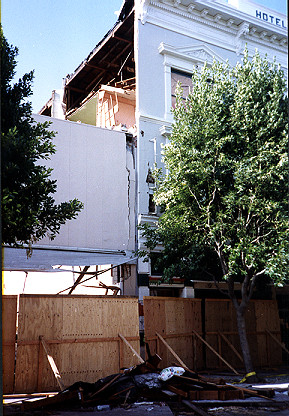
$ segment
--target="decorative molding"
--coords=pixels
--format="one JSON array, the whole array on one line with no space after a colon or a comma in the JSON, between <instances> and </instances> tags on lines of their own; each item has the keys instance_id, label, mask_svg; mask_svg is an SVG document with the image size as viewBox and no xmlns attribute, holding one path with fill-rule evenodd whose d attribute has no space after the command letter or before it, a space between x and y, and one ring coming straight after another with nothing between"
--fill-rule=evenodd
<instances>
[{"instance_id":1,"label":"decorative molding","mask_svg":"<svg viewBox=\"0 0 289 416\"><path fill-rule=\"evenodd\" d=\"M255 21L253 17L245 15L244 12L232 9L213 1L209 3L210 7L214 7L215 12L212 16L206 7L201 11L197 10L195 5L191 3L187 6L180 3L176 8L172 2L173 1L159 0L150 0L150 4L155 7L166 11L170 13L173 13L193 21L201 23L217 29L221 30L223 34L227 33L233 35L235 38L235 46L233 43L226 45L219 45L222 47L237 52L241 49L240 45L245 44L242 41L243 37L238 37L240 26L240 23L238 27L238 21L246 16L246 23L250 25L254 23L254 27L247 35L249 40L251 40L265 47L265 49L268 45L277 49L286 44L284 41L278 44L270 41L269 36L275 34L279 38L287 37L286 30L278 27L272 26L268 23L265 23L261 21ZM162 27L166 27L165 20L159 16L157 18L149 13L149 21ZM264 40L260 36L260 31L266 27L268 35ZM184 32L184 27L180 24L179 30L171 28L169 29L186 34L189 32ZM223 17L217 21L213 19L216 17L216 13L221 16L224 13ZM227 19L230 12L232 14L232 18ZM195 3L198 5L202 3L201 0ZM202 39L204 41L208 40Z\"/></svg>"},{"instance_id":2,"label":"decorative molding","mask_svg":"<svg viewBox=\"0 0 289 416\"><path fill-rule=\"evenodd\" d=\"M172 130L172 126L170 125L162 125L159 130L161 135L167 138L171 136Z\"/></svg>"},{"instance_id":3,"label":"decorative molding","mask_svg":"<svg viewBox=\"0 0 289 416\"><path fill-rule=\"evenodd\" d=\"M192 45L185 47L179 47L177 48L173 46L166 44L162 42L159 46L158 50L160 54L165 55L170 55L183 60L188 58L194 62L202 63L202 64L206 62L210 64L215 59L224 63L225 63L225 59L219 55L215 53L212 49L205 44Z\"/></svg>"},{"instance_id":4,"label":"decorative molding","mask_svg":"<svg viewBox=\"0 0 289 416\"><path fill-rule=\"evenodd\" d=\"M243 22L240 26L239 24L239 29L236 36L235 41L236 50L236 54L239 56L241 51L243 50L245 45L243 40L249 33L249 23L245 22Z\"/></svg>"},{"instance_id":5,"label":"decorative molding","mask_svg":"<svg viewBox=\"0 0 289 416\"><path fill-rule=\"evenodd\" d=\"M188 7L188 11L189 13L193 13L193 12L195 8L195 6L191 3Z\"/></svg>"},{"instance_id":6,"label":"decorative molding","mask_svg":"<svg viewBox=\"0 0 289 416\"><path fill-rule=\"evenodd\" d=\"M146 114L139 114L139 119L140 121L153 123L161 126L165 125L166 121L164 118L158 118L158 117Z\"/></svg>"},{"instance_id":7,"label":"decorative molding","mask_svg":"<svg viewBox=\"0 0 289 416\"><path fill-rule=\"evenodd\" d=\"M222 18L223 17L219 14L216 14L214 17L214 21L217 22L219 22Z\"/></svg>"},{"instance_id":8,"label":"decorative molding","mask_svg":"<svg viewBox=\"0 0 289 416\"><path fill-rule=\"evenodd\" d=\"M202 17L206 17L207 16L209 11L207 9L203 9L200 14L201 14Z\"/></svg>"},{"instance_id":9,"label":"decorative molding","mask_svg":"<svg viewBox=\"0 0 289 416\"><path fill-rule=\"evenodd\" d=\"M277 37L276 35L272 35L269 39L270 39L270 42L274 43L276 41Z\"/></svg>"},{"instance_id":10,"label":"decorative molding","mask_svg":"<svg viewBox=\"0 0 289 416\"><path fill-rule=\"evenodd\" d=\"M138 7L139 7L138 12L137 14L139 19L140 19L142 24L145 24L147 19L148 9L150 1L151 0L140 0L140 3Z\"/></svg>"},{"instance_id":11,"label":"decorative molding","mask_svg":"<svg viewBox=\"0 0 289 416\"><path fill-rule=\"evenodd\" d=\"M226 25L229 27L233 27L231 26L235 23L234 19L229 19L226 23Z\"/></svg>"}]
</instances>

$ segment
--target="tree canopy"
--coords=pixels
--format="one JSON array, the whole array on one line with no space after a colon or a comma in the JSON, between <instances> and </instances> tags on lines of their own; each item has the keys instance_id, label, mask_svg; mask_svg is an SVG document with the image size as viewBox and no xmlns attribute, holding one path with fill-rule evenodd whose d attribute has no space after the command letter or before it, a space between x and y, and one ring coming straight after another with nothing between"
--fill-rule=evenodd
<instances>
[{"instance_id":1,"label":"tree canopy","mask_svg":"<svg viewBox=\"0 0 289 416\"><path fill-rule=\"evenodd\" d=\"M1 30L1 149L2 167L1 171L2 179L2 243L14 246L29 245L45 236L49 236L52 240L59 231L61 225L70 219L75 218L84 205L76 199L56 205L53 195L57 188L56 181L50 178L52 170L39 163L48 159L56 150L53 142L54 132L49 130L49 122L37 123L33 120L31 103L27 99L32 93L31 85L33 78L33 71L24 75L19 81L13 84L13 80L16 70L18 49L8 43Z\"/></svg>"},{"instance_id":2,"label":"tree canopy","mask_svg":"<svg viewBox=\"0 0 289 416\"><path fill-rule=\"evenodd\" d=\"M243 62L233 67L215 61L210 68L207 64L199 72L196 68L192 75L192 88L187 98L183 99L180 84L177 93L177 102L173 111L174 119L170 141L163 149L163 157L167 175L160 169L156 169L157 185L155 200L164 210L155 229L144 227L143 232L147 239L147 249L152 251L158 242L163 244L163 254L160 258L165 268L164 275L168 277L175 276L192 277L195 271L204 268L216 282L221 278L228 282L228 293L238 313L243 317L257 280L262 279L266 282L270 279L276 284L281 284L288 276L288 157L287 126L288 120L286 91L283 73L276 63L261 58L257 51L251 59L245 49ZM242 282L242 298L238 301L234 288L235 281Z\"/></svg>"}]
</instances>

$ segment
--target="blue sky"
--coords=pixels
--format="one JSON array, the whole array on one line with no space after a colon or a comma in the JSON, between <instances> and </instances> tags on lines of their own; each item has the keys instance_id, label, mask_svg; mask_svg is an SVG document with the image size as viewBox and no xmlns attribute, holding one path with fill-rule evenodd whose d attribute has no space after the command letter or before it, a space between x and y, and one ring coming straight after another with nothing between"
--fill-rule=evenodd
<instances>
[{"instance_id":1,"label":"blue sky","mask_svg":"<svg viewBox=\"0 0 289 416\"><path fill-rule=\"evenodd\" d=\"M72 73L114 24L117 18L115 11L119 10L122 4L122 0L8 0L1 0L1 18L4 34L9 43L19 48L18 61L16 79L33 69L35 70L33 88L33 94L31 98L34 112L38 112L51 96L52 90L61 88L63 79L67 74ZM286 0L255 0L255 3L261 4L286 14Z\"/></svg>"}]
</instances>

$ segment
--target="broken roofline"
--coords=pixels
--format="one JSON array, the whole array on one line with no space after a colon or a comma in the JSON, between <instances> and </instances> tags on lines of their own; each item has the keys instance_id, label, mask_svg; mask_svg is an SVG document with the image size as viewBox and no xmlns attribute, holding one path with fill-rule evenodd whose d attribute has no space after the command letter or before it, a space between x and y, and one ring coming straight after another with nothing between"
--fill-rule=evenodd
<instances>
[{"instance_id":1,"label":"broken roofline","mask_svg":"<svg viewBox=\"0 0 289 416\"><path fill-rule=\"evenodd\" d=\"M118 29L122 26L124 20L128 17L134 12L134 8L130 9L130 7L127 12L123 12L126 3L132 3L131 6L133 6L135 1L125 0L124 1L119 17L117 21L112 28L106 34L103 38L95 47L89 54L85 60L83 60L73 73L67 76L66 86L68 86L71 81L80 73L84 66L88 64L94 57L103 46L107 43L109 39L113 38Z\"/></svg>"}]
</instances>

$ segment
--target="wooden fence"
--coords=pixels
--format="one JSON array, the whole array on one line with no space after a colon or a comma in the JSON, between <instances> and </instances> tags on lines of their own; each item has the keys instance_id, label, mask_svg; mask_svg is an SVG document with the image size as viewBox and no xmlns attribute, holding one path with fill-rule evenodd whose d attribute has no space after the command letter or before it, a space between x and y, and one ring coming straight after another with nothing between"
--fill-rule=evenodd
<instances>
[{"instance_id":1,"label":"wooden fence","mask_svg":"<svg viewBox=\"0 0 289 416\"><path fill-rule=\"evenodd\" d=\"M3 392L8 394L13 393L14 387L14 376L15 354L16 329L17 309L17 295L6 295L2 297L2 352L3 374Z\"/></svg>"},{"instance_id":2,"label":"wooden fence","mask_svg":"<svg viewBox=\"0 0 289 416\"><path fill-rule=\"evenodd\" d=\"M198 369L204 367L201 342L193 336L193 329L198 333L202 333L202 324L201 299L176 298L168 297L144 297L144 317L145 339L148 343L150 347L151 353L157 353L162 359L161 366L164 368L172 364L172 361L176 363L176 358L172 354L158 335L159 334L173 349L186 365L190 368Z\"/></svg>"},{"instance_id":3,"label":"wooden fence","mask_svg":"<svg viewBox=\"0 0 289 416\"><path fill-rule=\"evenodd\" d=\"M245 316L249 344L253 362L255 366L260 367L278 366L282 364L282 350L271 336L273 335L281 342L280 327L280 323L277 302L273 300L251 300ZM231 363L233 367L242 368L243 364L240 347L237 326L235 310L230 300L225 300L207 299L205 302L205 328L206 340L223 356ZM206 368L221 368L225 366L212 351L206 349Z\"/></svg>"},{"instance_id":4,"label":"wooden fence","mask_svg":"<svg viewBox=\"0 0 289 416\"><path fill-rule=\"evenodd\" d=\"M172 347L181 361L189 367L195 370L203 369L230 368L236 372L235 368L243 368L243 364L238 336L235 311L230 300L220 300L210 299L202 301L198 299L168 298L161 297L144 297L144 315L145 339L153 352L157 352L162 358L162 367L180 362L169 350L168 346ZM269 300L252 300L246 313L247 330L253 362L256 367L277 366L282 364L282 349L275 340L281 341L280 330L280 322L278 311L277 302ZM168 343L167 347L162 339Z\"/></svg>"},{"instance_id":5,"label":"wooden fence","mask_svg":"<svg viewBox=\"0 0 289 416\"><path fill-rule=\"evenodd\" d=\"M59 372L62 386L68 386L77 381L94 382L100 378L120 371L120 367L126 367L139 363L139 332L138 299L129 297L93 296L85 296L24 295L20 295L19 306L19 314L14 393L26 393L42 391L55 391L59 389L59 383L57 383L57 372ZM126 344L125 339L133 347L134 351ZM10 384L8 389L3 392L11 392ZM11 377L11 366L8 371ZM54 366L52 371L51 359Z\"/></svg>"},{"instance_id":6,"label":"wooden fence","mask_svg":"<svg viewBox=\"0 0 289 416\"><path fill-rule=\"evenodd\" d=\"M77 381L94 382L100 378L120 371L121 367L128 367L140 362L138 299L133 297L46 295L20 295L19 304L18 333L16 330L17 296L3 296L2 306L3 338L3 393L26 393L57 390L62 386L68 386ZM183 365L196 370L207 368L242 368L242 364L234 310L230 301L156 297L144 297L144 307L145 339L148 343L152 354L158 353L162 359L162 368L174 363ZM250 302L246 317L248 333L253 360L255 367L277 366L282 364L282 351L278 310L276 301L255 300Z\"/></svg>"}]
</instances>

